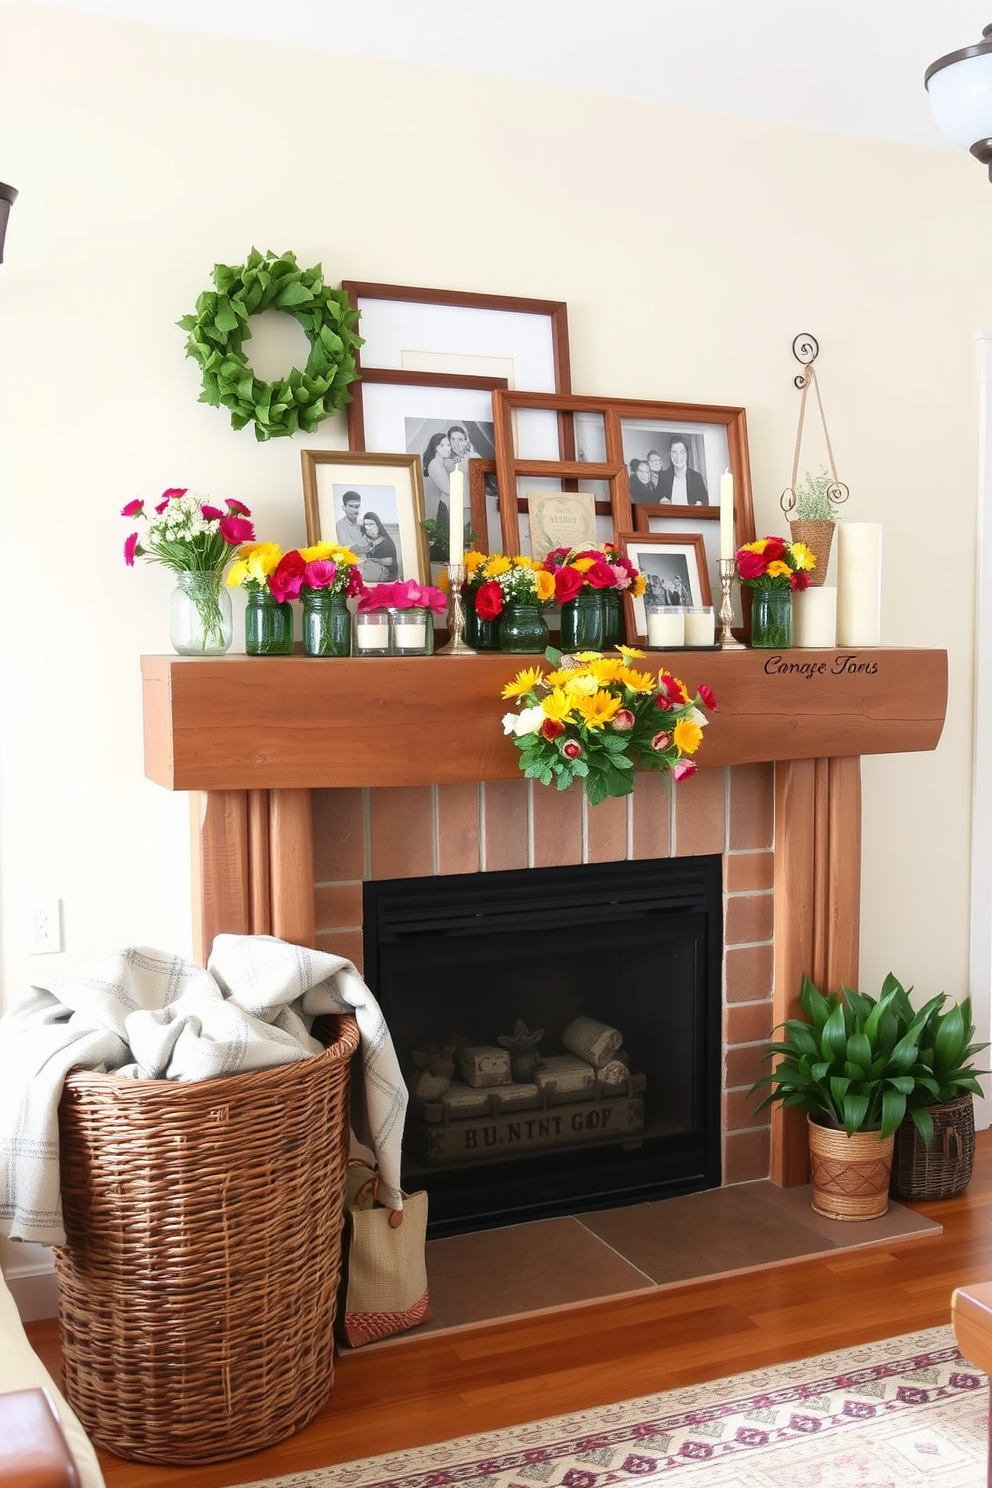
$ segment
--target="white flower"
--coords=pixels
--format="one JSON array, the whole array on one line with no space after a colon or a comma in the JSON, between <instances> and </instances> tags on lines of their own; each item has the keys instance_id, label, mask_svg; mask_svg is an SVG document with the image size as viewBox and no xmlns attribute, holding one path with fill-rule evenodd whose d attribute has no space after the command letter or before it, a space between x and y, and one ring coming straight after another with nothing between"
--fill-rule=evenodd
<instances>
[{"instance_id":1,"label":"white flower","mask_svg":"<svg viewBox=\"0 0 992 1488\"><path fill-rule=\"evenodd\" d=\"M699 709L694 706L690 706L681 714L684 718L702 727L706 726L709 720Z\"/></svg>"},{"instance_id":2,"label":"white flower","mask_svg":"<svg viewBox=\"0 0 992 1488\"><path fill-rule=\"evenodd\" d=\"M516 717L516 735L519 737L539 732L546 716L542 706L536 705L522 710Z\"/></svg>"},{"instance_id":3,"label":"white flower","mask_svg":"<svg viewBox=\"0 0 992 1488\"><path fill-rule=\"evenodd\" d=\"M508 736L517 734L517 726L519 719L519 715L511 712L504 715L502 721L504 729L504 734Z\"/></svg>"}]
</instances>

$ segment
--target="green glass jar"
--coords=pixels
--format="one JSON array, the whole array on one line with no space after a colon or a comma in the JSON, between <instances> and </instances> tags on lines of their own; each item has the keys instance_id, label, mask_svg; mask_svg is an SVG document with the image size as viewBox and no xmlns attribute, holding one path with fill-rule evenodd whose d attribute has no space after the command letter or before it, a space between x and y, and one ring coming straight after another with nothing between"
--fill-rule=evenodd
<instances>
[{"instance_id":1,"label":"green glass jar","mask_svg":"<svg viewBox=\"0 0 992 1488\"><path fill-rule=\"evenodd\" d=\"M625 633L624 624L622 595L619 589L611 588L600 591L604 612L604 648L611 648L623 642Z\"/></svg>"},{"instance_id":2,"label":"green glass jar","mask_svg":"<svg viewBox=\"0 0 992 1488\"><path fill-rule=\"evenodd\" d=\"M253 656L282 656L291 655L293 650L293 612L291 603L278 601L267 588L260 591L249 591L247 595L247 606L245 614L245 649L247 654Z\"/></svg>"},{"instance_id":3,"label":"green glass jar","mask_svg":"<svg viewBox=\"0 0 992 1488\"><path fill-rule=\"evenodd\" d=\"M784 650L792 647L792 588L759 588L754 588L751 621L751 644L752 648Z\"/></svg>"},{"instance_id":4,"label":"green glass jar","mask_svg":"<svg viewBox=\"0 0 992 1488\"><path fill-rule=\"evenodd\" d=\"M572 599L561 604L561 628L560 645L563 652L603 651L605 643L605 609L603 601L604 591L591 588L584 588Z\"/></svg>"},{"instance_id":5,"label":"green glass jar","mask_svg":"<svg viewBox=\"0 0 992 1488\"><path fill-rule=\"evenodd\" d=\"M221 587L221 570L183 571L176 573L176 587L170 599L170 638L177 654L193 656L219 656L225 654L232 642L232 610L230 594L226 587Z\"/></svg>"},{"instance_id":6,"label":"green glass jar","mask_svg":"<svg viewBox=\"0 0 992 1488\"><path fill-rule=\"evenodd\" d=\"M497 651L501 650L499 636L500 618L487 619L479 616L474 606L474 596L467 595L464 602L464 632L463 637L466 644L476 651Z\"/></svg>"},{"instance_id":7,"label":"green glass jar","mask_svg":"<svg viewBox=\"0 0 992 1488\"><path fill-rule=\"evenodd\" d=\"M351 618L344 595L333 593L328 589L315 589L304 586L301 592L303 605L302 632L304 654L313 657L348 657L351 650Z\"/></svg>"},{"instance_id":8,"label":"green glass jar","mask_svg":"<svg viewBox=\"0 0 992 1488\"><path fill-rule=\"evenodd\" d=\"M548 627L541 607L536 604L511 604L506 607L500 620L499 633L500 649L505 653L543 653L548 645L549 636Z\"/></svg>"}]
</instances>

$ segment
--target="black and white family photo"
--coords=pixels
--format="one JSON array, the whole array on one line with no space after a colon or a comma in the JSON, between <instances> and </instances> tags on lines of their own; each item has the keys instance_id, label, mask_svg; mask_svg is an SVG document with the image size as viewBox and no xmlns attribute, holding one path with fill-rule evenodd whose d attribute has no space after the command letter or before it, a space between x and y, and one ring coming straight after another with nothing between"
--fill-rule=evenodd
<instances>
[{"instance_id":1,"label":"black and white family photo","mask_svg":"<svg viewBox=\"0 0 992 1488\"><path fill-rule=\"evenodd\" d=\"M676 432L666 435L640 435L628 437L625 431L625 450L631 499L633 503L669 504L675 506L709 506L710 500L706 475L705 444L702 433ZM628 447L636 443L640 447L632 454L628 453Z\"/></svg>"},{"instance_id":2,"label":"black and white family photo","mask_svg":"<svg viewBox=\"0 0 992 1488\"><path fill-rule=\"evenodd\" d=\"M450 521L450 476L456 469L463 474L463 521L467 525L470 519L468 461L474 458L494 459L493 426L491 422L447 420L407 417L405 421L406 451L420 455L422 463L426 518L436 522L446 531ZM442 550L435 541L430 546L430 557L435 560L446 554L446 542Z\"/></svg>"},{"instance_id":3,"label":"black and white family photo","mask_svg":"<svg viewBox=\"0 0 992 1488\"><path fill-rule=\"evenodd\" d=\"M690 607L693 602L687 559L680 554L657 556L653 553L642 551L638 554L638 563L646 579L645 603L671 606Z\"/></svg>"},{"instance_id":4,"label":"black and white family photo","mask_svg":"<svg viewBox=\"0 0 992 1488\"><path fill-rule=\"evenodd\" d=\"M366 583L391 582L404 579L396 487L377 484L348 485L335 483L333 487L333 499L336 518L336 541L353 552L361 559L361 573Z\"/></svg>"}]
</instances>

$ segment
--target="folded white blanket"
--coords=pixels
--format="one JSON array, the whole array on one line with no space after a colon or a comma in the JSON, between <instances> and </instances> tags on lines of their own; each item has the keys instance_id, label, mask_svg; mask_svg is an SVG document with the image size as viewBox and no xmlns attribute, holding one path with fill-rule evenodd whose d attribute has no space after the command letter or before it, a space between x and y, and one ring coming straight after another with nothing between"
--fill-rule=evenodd
<instances>
[{"instance_id":1,"label":"folded white blanket","mask_svg":"<svg viewBox=\"0 0 992 1488\"><path fill-rule=\"evenodd\" d=\"M374 1149L380 1172L380 1198L390 1207L401 1208L400 1161L407 1092L381 1010L353 964L340 956L293 945L272 937L218 935L205 970L174 955L142 947L121 949L77 974L34 987L0 1021L0 1235L47 1245L64 1244L60 1191L57 1111L66 1074L74 1067L143 1079L201 1080L310 1058L322 1048L310 1031L315 1017L327 1013L354 1013L360 1031L364 1081L352 1081L352 1125L359 1140Z\"/></svg>"}]
</instances>

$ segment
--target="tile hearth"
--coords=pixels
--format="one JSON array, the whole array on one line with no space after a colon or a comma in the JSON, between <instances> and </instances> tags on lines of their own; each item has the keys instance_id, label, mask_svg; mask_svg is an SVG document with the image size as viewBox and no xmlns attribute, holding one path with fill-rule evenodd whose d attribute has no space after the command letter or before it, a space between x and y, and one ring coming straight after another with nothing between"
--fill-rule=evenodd
<instances>
[{"instance_id":1,"label":"tile hearth","mask_svg":"<svg viewBox=\"0 0 992 1488\"><path fill-rule=\"evenodd\" d=\"M433 1319L406 1334L368 1346L378 1348L401 1344L424 1334L658 1290L693 1281L868 1246L882 1246L941 1233L941 1225L894 1202L885 1216L872 1222L842 1222L823 1219L811 1209L809 1187L783 1189L762 1180L649 1203L480 1231L428 1241L427 1258Z\"/></svg>"}]
</instances>

